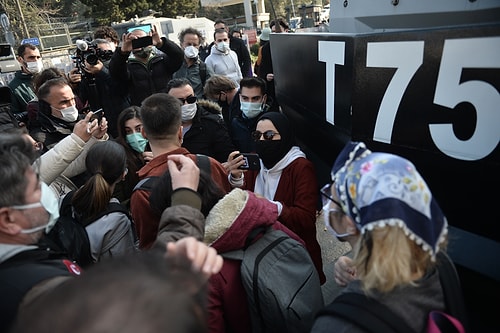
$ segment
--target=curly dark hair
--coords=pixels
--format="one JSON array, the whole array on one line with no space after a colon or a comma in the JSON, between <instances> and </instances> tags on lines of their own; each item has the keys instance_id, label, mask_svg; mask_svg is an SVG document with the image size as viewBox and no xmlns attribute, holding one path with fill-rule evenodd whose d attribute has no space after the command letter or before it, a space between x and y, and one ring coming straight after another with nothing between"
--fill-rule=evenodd
<instances>
[{"instance_id":1,"label":"curly dark hair","mask_svg":"<svg viewBox=\"0 0 500 333\"><path fill-rule=\"evenodd\" d=\"M184 36L187 34L193 34L198 36L200 45L203 44L204 40L202 33L198 30L194 28L190 27L187 28L182 30L178 35L178 37L180 44L182 44L184 40Z\"/></svg>"},{"instance_id":2,"label":"curly dark hair","mask_svg":"<svg viewBox=\"0 0 500 333\"><path fill-rule=\"evenodd\" d=\"M94 32L94 39L108 39L108 38L113 42L117 44L121 41L120 40L118 34L115 29L109 26L99 26Z\"/></svg>"}]
</instances>

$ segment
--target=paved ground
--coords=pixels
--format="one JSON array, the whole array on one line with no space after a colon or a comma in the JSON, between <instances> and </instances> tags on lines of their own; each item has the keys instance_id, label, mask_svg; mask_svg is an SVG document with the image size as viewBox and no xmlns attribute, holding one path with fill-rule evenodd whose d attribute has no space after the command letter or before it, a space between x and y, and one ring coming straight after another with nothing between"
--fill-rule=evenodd
<instances>
[{"instance_id":1,"label":"paved ground","mask_svg":"<svg viewBox=\"0 0 500 333\"><path fill-rule=\"evenodd\" d=\"M338 293L339 292L339 288L335 282L333 276L333 268L335 260L340 256L345 254L350 251L351 248L349 244L344 242L340 242L332 235L326 231L324 224L323 215L318 215L316 226L317 228L317 238L322 250L323 268L327 279L326 283L322 287L325 304L329 304Z\"/></svg>"}]
</instances>

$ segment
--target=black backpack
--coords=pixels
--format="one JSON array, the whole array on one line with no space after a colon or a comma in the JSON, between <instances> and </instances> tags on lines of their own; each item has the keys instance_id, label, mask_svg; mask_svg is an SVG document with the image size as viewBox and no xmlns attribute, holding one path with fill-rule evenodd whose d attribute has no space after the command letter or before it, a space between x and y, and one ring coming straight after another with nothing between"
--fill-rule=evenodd
<instances>
[{"instance_id":1,"label":"black backpack","mask_svg":"<svg viewBox=\"0 0 500 333\"><path fill-rule=\"evenodd\" d=\"M89 223L85 225L73 217L73 213L71 201L74 192L72 191L65 195L60 208L60 216L57 222L47 236L50 241L57 246L57 249L63 252L73 261L77 263L82 267L88 266L94 262L91 255L89 238L85 227L93 222ZM115 202L110 202L106 210L97 215L95 221L108 214L114 212L120 212L127 215L132 222L132 219L127 209L120 204Z\"/></svg>"},{"instance_id":2,"label":"black backpack","mask_svg":"<svg viewBox=\"0 0 500 333\"><path fill-rule=\"evenodd\" d=\"M375 333L415 333L401 317L396 314L383 304L374 299L363 294L355 293L344 293L339 296L330 304L317 313L317 317L332 315L349 321L368 332ZM437 255L438 264L437 265L439 276L445 299L446 313L439 311L433 311L429 314L428 323L435 325L434 330L425 330L425 332L436 332L436 328L440 332L445 333L460 332L456 327L460 324L466 333L467 331L468 321L458 275L449 257L441 250Z\"/></svg>"},{"instance_id":3,"label":"black backpack","mask_svg":"<svg viewBox=\"0 0 500 333\"><path fill-rule=\"evenodd\" d=\"M259 333L307 333L311 330L316 313L324 307L324 303L318 274L310 256L304 246L281 230L276 230L272 227L258 227L251 232L246 241L245 249L221 253L224 259L241 260L241 276L243 285L245 289L249 306L252 326L252 332Z\"/></svg>"}]
</instances>

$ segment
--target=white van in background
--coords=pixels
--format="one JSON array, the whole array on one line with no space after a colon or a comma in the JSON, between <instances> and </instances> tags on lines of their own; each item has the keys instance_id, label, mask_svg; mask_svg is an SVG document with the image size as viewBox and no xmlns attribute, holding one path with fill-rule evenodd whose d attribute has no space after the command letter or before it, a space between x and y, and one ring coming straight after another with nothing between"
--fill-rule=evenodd
<instances>
[{"instance_id":1,"label":"white van in background","mask_svg":"<svg viewBox=\"0 0 500 333\"><path fill-rule=\"evenodd\" d=\"M320 12L320 16L319 21L323 23L327 23L329 22L330 14L330 4L326 4Z\"/></svg>"},{"instance_id":2,"label":"white van in background","mask_svg":"<svg viewBox=\"0 0 500 333\"><path fill-rule=\"evenodd\" d=\"M0 44L0 85L7 85L14 77L16 71L20 70L20 65L16 58L14 48L9 44Z\"/></svg>"}]
</instances>

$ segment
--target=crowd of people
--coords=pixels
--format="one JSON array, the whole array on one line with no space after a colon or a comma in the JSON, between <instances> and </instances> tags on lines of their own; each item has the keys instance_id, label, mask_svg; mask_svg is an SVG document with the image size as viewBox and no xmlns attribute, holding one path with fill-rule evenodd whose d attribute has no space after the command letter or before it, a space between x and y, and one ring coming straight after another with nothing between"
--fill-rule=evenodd
<instances>
[{"instance_id":1,"label":"crowd of people","mask_svg":"<svg viewBox=\"0 0 500 333\"><path fill-rule=\"evenodd\" d=\"M371 296L402 314L417 332L423 329L428 311L446 307L436 271L436 254L446 249L447 223L429 188L411 162L395 155L371 152L363 143L349 142L333 164L332 182L320 191L315 168L295 139L295 130L276 99L268 33L287 32L288 24L278 18L263 32L259 58L253 73L250 56L239 31L230 31L223 20L215 21L214 44L204 48L203 33L191 27L179 33L179 45L159 35L153 24L151 31L136 29L119 36L111 27L98 27L91 45L113 55L65 73L54 67L43 68L40 51L35 45L25 44L18 48L19 71L10 85L10 112L17 115L9 125L0 127L0 294L0 330L54 332L108 330L126 332L211 332L255 332L237 261L225 260L218 254L248 246L244 241L255 228L266 226L282 231L305 247L318 274L318 286L333 278L348 291ZM88 268L68 259L63 250L44 241L57 222L62 202L70 202L73 219L86 226L93 263ZM325 276L316 226L316 218L322 214L331 236L350 243L354 256L340 258L335 267L335 276ZM362 332L338 316L322 316L309 328L311 332L326 332L337 326L340 331ZM246 170L244 153L258 153L259 170ZM109 203L119 204L128 212L106 212ZM135 43L148 37L151 44L134 48Z\"/></svg>"}]
</instances>

